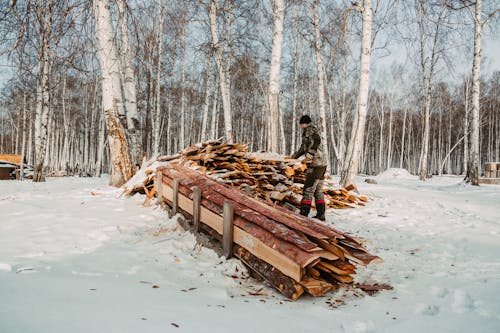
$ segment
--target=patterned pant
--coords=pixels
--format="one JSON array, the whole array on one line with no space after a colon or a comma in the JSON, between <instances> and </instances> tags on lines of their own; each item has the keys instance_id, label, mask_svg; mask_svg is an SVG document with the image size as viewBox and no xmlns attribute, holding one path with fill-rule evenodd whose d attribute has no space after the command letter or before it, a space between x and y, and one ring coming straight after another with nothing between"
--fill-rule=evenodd
<instances>
[{"instance_id":1,"label":"patterned pant","mask_svg":"<svg viewBox=\"0 0 500 333\"><path fill-rule=\"evenodd\" d=\"M324 203L323 182L323 178L326 171L326 166L313 167L311 166L306 169L306 178L303 189L303 194L302 203L307 204L311 204L313 197L316 201L316 204L320 203Z\"/></svg>"}]
</instances>

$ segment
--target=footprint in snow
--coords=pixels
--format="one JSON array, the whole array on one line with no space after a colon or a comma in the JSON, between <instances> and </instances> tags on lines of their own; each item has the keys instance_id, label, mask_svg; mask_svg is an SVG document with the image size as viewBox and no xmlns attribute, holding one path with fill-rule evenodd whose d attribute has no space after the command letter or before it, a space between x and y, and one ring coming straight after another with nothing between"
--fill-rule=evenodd
<instances>
[{"instance_id":1,"label":"footprint in snow","mask_svg":"<svg viewBox=\"0 0 500 333\"><path fill-rule=\"evenodd\" d=\"M432 286L430 290L431 290L431 294L435 296L440 298L444 298L449 292L446 288L442 288L437 286Z\"/></svg>"},{"instance_id":2,"label":"footprint in snow","mask_svg":"<svg viewBox=\"0 0 500 333\"><path fill-rule=\"evenodd\" d=\"M453 297L452 310L456 313L462 314L463 313L469 312L474 310L476 306L475 307L474 301L470 295L464 290L459 289L454 291Z\"/></svg>"},{"instance_id":3,"label":"footprint in snow","mask_svg":"<svg viewBox=\"0 0 500 333\"><path fill-rule=\"evenodd\" d=\"M438 314L440 310L438 306L434 305L424 304L418 304L415 310L415 314L420 314L430 316L434 316Z\"/></svg>"}]
</instances>

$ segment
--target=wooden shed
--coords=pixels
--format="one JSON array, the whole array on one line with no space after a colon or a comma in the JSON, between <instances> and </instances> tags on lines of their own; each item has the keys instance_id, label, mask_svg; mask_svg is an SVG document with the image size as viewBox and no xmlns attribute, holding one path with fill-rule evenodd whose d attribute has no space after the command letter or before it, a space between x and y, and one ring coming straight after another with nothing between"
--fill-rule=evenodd
<instances>
[{"instance_id":1,"label":"wooden shed","mask_svg":"<svg viewBox=\"0 0 500 333\"><path fill-rule=\"evenodd\" d=\"M21 162L21 155L5 154L0 154L0 180L6 180L11 179L10 175L12 171L16 170Z\"/></svg>"}]
</instances>

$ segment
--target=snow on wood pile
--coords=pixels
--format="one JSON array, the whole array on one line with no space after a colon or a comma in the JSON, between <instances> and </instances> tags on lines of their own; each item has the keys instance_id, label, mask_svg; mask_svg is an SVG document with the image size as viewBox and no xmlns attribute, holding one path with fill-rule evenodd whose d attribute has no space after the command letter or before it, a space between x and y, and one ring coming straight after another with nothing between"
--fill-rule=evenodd
<instances>
[{"instance_id":1,"label":"snow on wood pile","mask_svg":"<svg viewBox=\"0 0 500 333\"><path fill-rule=\"evenodd\" d=\"M155 161L150 161L148 168L141 168L140 176L135 175L133 179L143 179L142 183L132 181L134 187L128 186L125 193L131 194L136 192L147 193L153 188L155 168L167 161L174 162L187 166L223 183L235 186L253 196L269 202L277 203L283 206L299 208L302 195L302 187L305 180L305 173L306 165L297 160L287 160L279 156L273 156L269 154L249 153L247 145L225 143L220 140L213 140L189 147L177 155L160 157ZM347 208L353 208L368 201L367 196L357 195L351 192L355 188L351 185L346 188L337 188L331 179L327 178L325 182L325 197L327 207L336 209Z\"/></svg>"},{"instance_id":2,"label":"snow on wood pile","mask_svg":"<svg viewBox=\"0 0 500 333\"><path fill-rule=\"evenodd\" d=\"M289 298L296 299L306 292L314 296L321 296L343 284L352 284L357 264L365 265L381 259L369 253L360 240L317 221L303 216L272 203L276 202L295 206L300 199L300 187L295 184L304 180L305 166L295 161L285 161L279 158L257 156L247 153L247 145L227 144L220 141L212 141L190 147L176 156L161 157L145 163L139 172L125 187L125 193L143 192L150 198L157 194L160 200L172 205L174 177L179 179L180 210L191 218L193 203L193 187L199 187L202 193L202 222L206 227L202 230L219 240L222 233L222 214L224 201L230 201L234 207L235 243L234 254L239 258L258 276L264 279ZM349 193L346 189L334 190L328 189L330 207L351 207L363 201L358 197ZM161 183L154 187L155 171L162 172ZM160 193L154 193L157 186Z\"/></svg>"}]
</instances>

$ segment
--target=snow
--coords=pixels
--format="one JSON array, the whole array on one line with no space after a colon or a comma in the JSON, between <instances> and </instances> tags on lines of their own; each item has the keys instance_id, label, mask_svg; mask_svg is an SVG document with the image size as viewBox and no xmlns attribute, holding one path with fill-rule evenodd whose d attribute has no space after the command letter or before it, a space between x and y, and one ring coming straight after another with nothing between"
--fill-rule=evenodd
<instances>
[{"instance_id":1,"label":"snow","mask_svg":"<svg viewBox=\"0 0 500 333\"><path fill-rule=\"evenodd\" d=\"M384 263L357 269L356 282L390 283L395 289L370 296L359 297L359 292L343 289L322 298L304 297L291 303L267 286L248 278L246 271L237 260L220 258L211 250L196 245L194 236L183 231L175 217L171 218L155 205L143 206L144 196L124 197L121 189L108 187L106 178L49 178L46 183L33 183L29 181L0 181L0 332L214 332L471 332L498 332L500 325L500 218L500 185L470 186L461 182L461 177L450 176L434 177L424 183L402 170L388 170L376 178L378 184L366 184L360 176L358 183L359 191L371 199L367 206L346 210L327 211L328 223L365 239L369 250L383 258Z\"/></svg>"}]
</instances>

